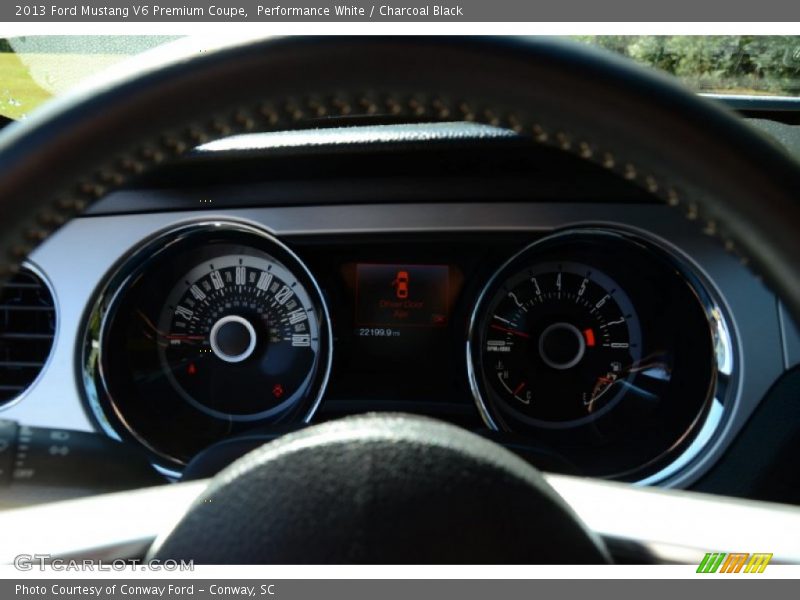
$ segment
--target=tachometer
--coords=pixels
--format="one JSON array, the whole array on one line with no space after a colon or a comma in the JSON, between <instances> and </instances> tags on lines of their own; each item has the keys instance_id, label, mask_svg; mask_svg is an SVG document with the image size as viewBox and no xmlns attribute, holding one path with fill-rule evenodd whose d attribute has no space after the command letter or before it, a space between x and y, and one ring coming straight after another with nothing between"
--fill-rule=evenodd
<instances>
[{"instance_id":1,"label":"tachometer","mask_svg":"<svg viewBox=\"0 0 800 600\"><path fill-rule=\"evenodd\" d=\"M489 379L493 388L522 419L544 427L568 426L584 423L610 409L626 388L623 383L631 377L641 357L641 332L636 311L624 290L607 275L588 265L569 262L536 264L514 275L498 290L488 304L489 319L484 324L483 349L486 367L494 371L495 377Z\"/></svg>"},{"instance_id":2,"label":"tachometer","mask_svg":"<svg viewBox=\"0 0 800 600\"><path fill-rule=\"evenodd\" d=\"M634 480L658 480L668 476L673 464L688 464L714 436L725 414L731 388L727 383L733 362L732 344L723 313L694 272L685 263L657 245L634 234L585 228L553 234L526 247L501 266L482 291L471 317L467 347L468 375L477 407L488 427L518 436L568 465L576 472Z\"/></svg>"}]
</instances>

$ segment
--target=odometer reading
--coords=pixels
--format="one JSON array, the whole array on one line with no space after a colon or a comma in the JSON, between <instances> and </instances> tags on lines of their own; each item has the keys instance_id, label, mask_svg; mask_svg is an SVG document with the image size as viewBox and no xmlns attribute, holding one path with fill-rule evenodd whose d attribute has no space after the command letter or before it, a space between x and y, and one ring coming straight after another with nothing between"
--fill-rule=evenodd
<instances>
[{"instance_id":1,"label":"odometer reading","mask_svg":"<svg viewBox=\"0 0 800 600\"><path fill-rule=\"evenodd\" d=\"M401 332L399 329L383 328L376 328L362 327L357 329L357 335L360 337L394 338L401 337Z\"/></svg>"},{"instance_id":2,"label":"odometer reading","mask_svg":"<svg viewBox=\"0 0 800 600\"><path fill-rule=\"evenodd\" d=\"M487 305L488 309L480 328L482 361L487 384L506 409L512 411L516 418L535 426L546 427L570 427L588 422L610 409L625 391L625 382L631 378L641 357L641 331L635 309L624 291L607 275L587 265L571 262L554 262L535 265L516 274L504 282Z\"/></svg>"}]
</instances>

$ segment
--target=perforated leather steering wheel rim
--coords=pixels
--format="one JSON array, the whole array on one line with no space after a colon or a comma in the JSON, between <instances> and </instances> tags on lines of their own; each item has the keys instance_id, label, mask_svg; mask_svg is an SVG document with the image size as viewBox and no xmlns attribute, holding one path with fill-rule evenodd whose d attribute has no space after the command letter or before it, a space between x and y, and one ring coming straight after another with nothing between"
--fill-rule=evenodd
<instances>
[{"instance_id":1,"label":"perforated leather steering wheel rim","mask_svg":"<svg viewBox=\"0 0 800 600\"><path fill-rule=\"evenodd\" d=\"M800 187L800 169L788 155L725 110L680 88L675 82L612 57L559 41L478 38L327 38L269 39L172 59L156 67L125 73L66 96L2 132L0 142L0 279L7 277L32 250L60 226L110 190L209 139L246 131L295 129L314 124L380 117L404 121L471 120L510 128L537 141L598 164L645 188L687 217L687 226L699 227L748 264L772 286L796 316L800 316L800 205L793 196Z\"/></svg>"},{"instance_id":2,"label":"perforated leather steering wheel rim","mask_svg":"<svg viewBox=\"0 0 800 600\"><path fill-rule=\"evenodd\" d=\"M258 41L179 58L133 74L127 73L69 95L0 134L0 277L5 277L47 236L109 190L208 139L238 132L302 128L309 119L334 123L344 118L386 116L399 120L468 120L508 127L535 140L600 164L647 189L687 216L687 226L699 227L763 276L797 316L800 312L800 239L800 205L793 196L800 187L800 169L785 153L721 108L686 91L672 81L612 57L553 40L498 40L486 38L289 38Z\"/></svg>"}]
</instances>

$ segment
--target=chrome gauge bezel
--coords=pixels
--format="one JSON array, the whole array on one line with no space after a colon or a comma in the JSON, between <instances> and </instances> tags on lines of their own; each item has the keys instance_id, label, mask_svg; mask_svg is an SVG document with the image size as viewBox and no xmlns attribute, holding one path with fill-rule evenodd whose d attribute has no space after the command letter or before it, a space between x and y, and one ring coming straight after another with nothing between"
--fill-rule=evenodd
<instances>
[{"instance_id":1,"label":"chrome gauge bezel","mask_svg":"<svg viewBox=\"0 0 800 600\"><path fill-rule=\"evenodd\" d=\"M591 236L629 243L666 261L684 281L705 314L711 342L714 349L711 367L712 376L705 401L709 408L696 419L670 449L640 467L645 473L632 482L638 485L679 485L705 467L703 459L706 452L720 436L734 415L738 401L738 381L735 376L739 359L734 326L722 296L698 266L687 256L661 239L640 230L628 229L615 225L579 224L544 236L523 248L500 265L481 289L470 313L466 341L466 364L469 387L476 406L485 425L495 431L502 431L482 390L475 358L484 308L509 268L521 259L554 242L563 243L579 237L583 239ZM685 446L664 464L664 457L680 446ZM648 472L647 467L650 463L659 465ZM691 436L692 442L685 443Z\"/></svg>"},{"instance_id":2,"label":"chrome gauge bezel","mask_svg":"<svg viewBox=\"0 0 800 600\"><path fill-rule=\"evenodd\" d=\"M261 226L247 221L228 218L191 220L175 224L156 233L136 246L118 261L95 292L94 301L90 304L78 338L78 377L89 414L101 430L110 437L118 440L131 439L145 448L152 457L154 465L167 475L178 476L182 461L161 451L136 431L116 402L105 366L104 341L121 301L150 266L171 249L205 239L221 232L252 236L259 246L270 247L291 262L291 269L297 269L307 284L307 290L319 311L320 359L314 379L317 390L301 415L300 422L309 424L323 399L329 381L333 360L333 334L330 315L325 297L316 279L302 259L285 244Z\"/></svg>"}]
</instances>

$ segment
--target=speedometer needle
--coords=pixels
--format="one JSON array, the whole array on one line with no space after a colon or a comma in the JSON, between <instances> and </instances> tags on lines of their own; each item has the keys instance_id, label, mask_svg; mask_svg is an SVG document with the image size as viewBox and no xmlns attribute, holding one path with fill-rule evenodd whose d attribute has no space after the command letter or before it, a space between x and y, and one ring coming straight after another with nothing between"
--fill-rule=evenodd
<instances>
[{"instance_id":1,"label":"speedometer needle","mask_svg":"<svg viewBox=\"0 0 800 600\"><path fill-rule=\"evenodd\" d=\"M526 339L530 337L529 335L525 333L520 331L507 328L501 326L496 324L491 324L491 328L508 333L521 337Z\"/></svg>"},{"instance_id":2,"label":"speedometer needle","mask_svg":"<svg viewBox=\"0 0 800 600\"><path fill-rule=\"evenodd\" d=\"M168 340L204 341L207 337L203 335L179 334L169 334L164 332L157 328L147 316L141 311L137 311L138 314L149 328L153 330L159 337Z\"/></svg>"}]
</instances>

